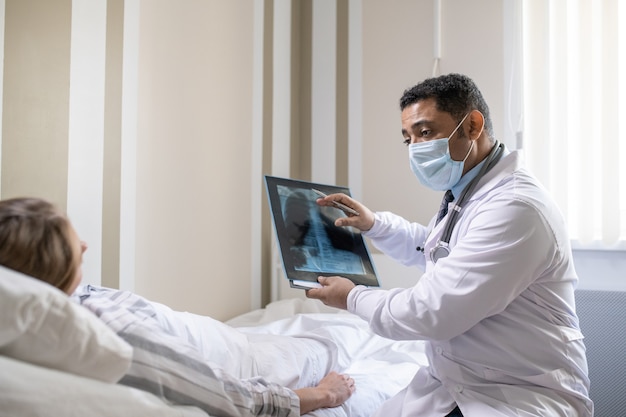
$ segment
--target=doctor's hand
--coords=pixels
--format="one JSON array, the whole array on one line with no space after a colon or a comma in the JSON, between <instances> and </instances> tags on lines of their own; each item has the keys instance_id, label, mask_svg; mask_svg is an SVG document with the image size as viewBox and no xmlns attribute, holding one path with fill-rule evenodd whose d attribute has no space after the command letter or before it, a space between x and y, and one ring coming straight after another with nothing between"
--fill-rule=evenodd
<instances>
[{"instance_id":1,"label":"doctor's hand","mask_svg":"<svg viewBox=\"0 0 626 417\"><path fill-rule=\"evenodd\" d=\"M346 278L336 276L332 277L318 277L318 282L323 286L320 288L312 288L305 291L306 297L314 299L318 299L326 305L342 309L347 309L347 298L349 293L356 285L350 280Z\"/></svg>"},{"instance_id":2,"label":"doctor's hand","mask_svg":"<svg viewBox=\"0 0 626 417\"><path fill-rule=\"evenodd\" d=\"M361 203L342 193L336 193L317 199L316 203L321 206L327 206L339 208L332 202L340 203L354 210L360 214L356 215L343 210L347 217L340 217L335 221L335 225L340 227L351 226L363 231L367 231L371 229L374 224L374 213Z\"/></svg>"}]
</instances>

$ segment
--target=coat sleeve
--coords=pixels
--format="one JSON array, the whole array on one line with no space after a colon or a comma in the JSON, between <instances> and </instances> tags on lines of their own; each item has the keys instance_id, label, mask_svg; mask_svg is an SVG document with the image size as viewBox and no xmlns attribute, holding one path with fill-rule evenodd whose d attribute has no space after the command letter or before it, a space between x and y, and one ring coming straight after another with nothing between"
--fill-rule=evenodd
<instances>
[{"instance_id":1,"label":"coat sleeve","mask_svg":"<svg viewBox=\"0 0 626 417\"><path fill-rule=\"evenodd\" d=\"M412 223L401 217L390 212L376 212L374 226L368 231L363 234L371 239L372 244L388 256L398 262L406 266L416 266L423 270L425 265L423 253L423 248L427 235L427 228L419 223Z\"/></svg>"},{"instance_id":2,"label":"coat sleeve","mask_svg":"<svg viewBox=\"0 0 626 417\"><path fill-rule=\"evenodd\" d=\"M535 206L509 196L493 200L474 212L471 219L465 220L463 227L458 227L456 243L448 257L441 259L425 273L414 287L389 291L372 290L357 286L349 295L347 309L368 321L375 332L390 339L413 339L446 340L463 333L485 318L503 311L511 301L548 270L559 256L559 247L549 223Z\"/></svg>"}]
</instances>

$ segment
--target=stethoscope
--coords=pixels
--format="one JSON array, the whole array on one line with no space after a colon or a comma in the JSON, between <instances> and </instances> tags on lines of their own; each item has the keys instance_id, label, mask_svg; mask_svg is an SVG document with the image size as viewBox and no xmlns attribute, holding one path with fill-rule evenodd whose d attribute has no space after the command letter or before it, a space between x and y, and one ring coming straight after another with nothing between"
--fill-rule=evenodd
<instances>
[{"instance_id":1,"label":"stethoscope","mask_svg":"<svg viewBox=\"0 0 626 417\"><path fill-rule=\"evenodd\" d=\"M463 190L457 203L453 203L450 214L448 215L444 229L440 238L435 246L431 249L430 254L431 262L436 263L439 259L447 257L450 253L449 243L453 229L456 224L463 205L470 196L479 181L499 160L503 153L504 145L496 141L485 162L476 176Z\"/></svg>"}]
</instances>

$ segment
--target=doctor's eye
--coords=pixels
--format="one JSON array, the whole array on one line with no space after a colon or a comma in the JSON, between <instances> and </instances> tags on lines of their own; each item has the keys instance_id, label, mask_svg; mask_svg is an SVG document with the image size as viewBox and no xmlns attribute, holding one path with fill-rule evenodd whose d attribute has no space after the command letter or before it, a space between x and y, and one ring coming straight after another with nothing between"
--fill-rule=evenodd
<instances>
[{"instance_id":1,"label":"doctor's eye","mask_svg":"<svg viewBox=\"0 0 626 417\"><path fill-rule=\"evenodd\" d=\"M404 138L403 142L407 147L410 143L411 145L411 138Z\"/></svg>"},{"instance_id":2,"label":"doctor's eye","mask_svg":"<svg viewBox=\"0 0 626 417\"><path fill-rule=\"evenodd\" d=\"M426 138L432 135L432 130L430 129L423 129L419 131L420 137Z\"/></svg>"}]
</instances>

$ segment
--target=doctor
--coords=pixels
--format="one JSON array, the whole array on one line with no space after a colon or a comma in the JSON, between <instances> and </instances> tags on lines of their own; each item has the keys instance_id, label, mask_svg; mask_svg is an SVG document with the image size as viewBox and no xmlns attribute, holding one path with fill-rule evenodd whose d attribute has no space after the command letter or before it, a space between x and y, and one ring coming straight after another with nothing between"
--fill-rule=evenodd
<instances>
[{"instance_id":1,"label":"doctor","mask_svg":"<svg viewBox=\"0 0 626 417\"><path fill-rule=\"evenodd\" d=\"M374 212L342 193L318 199L318 204L326 206L335 200L355 209L361 215L339 218L335 225L356 227L369 236L376 247L400 263L422 268L425 273L413 288L385 290L356 286L350 280L339 277L320 277L321 288L307 290L307 297L322 300L325 304L349 310L366 320L377 334L392 339L418 339L426 341L430 367L421 368L407 387L378 410L377 416L470 417L523 416L593 416L593 404L588 395L589 385L585 349L575 310L574 291L577 281L566 225L558 208L536 179L523 167L519 151L510 152L495 140L488 107L474 82L464 75L451 74L428 79L405 91L400 100L403 141L407 145L411 170L423 185L452 195L453 201L442 205L450 210L439 222L436 215L427 226L410 222L390 212Z\"/></svg>"}]
</instances>

